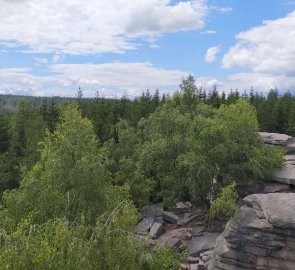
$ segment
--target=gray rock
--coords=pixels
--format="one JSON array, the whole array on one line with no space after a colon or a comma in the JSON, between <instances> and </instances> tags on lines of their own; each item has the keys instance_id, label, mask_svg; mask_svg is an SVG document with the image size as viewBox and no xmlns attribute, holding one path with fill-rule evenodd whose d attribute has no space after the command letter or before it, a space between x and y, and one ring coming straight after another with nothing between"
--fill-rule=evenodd
<instances>
[{"instance_id":1,"label":"gray rock","mask_svg":"<svg viewBox=\"0 0 295 270\"><path fill-rule=\"evenodd\" d=\"M275 172L272 178L272 180L280 183L290 184L295 185L295 166L294 161L286 161L285 165L280 169Z\"/></svg>"},{"instance_id":2,"label":"gray rock","mask_svg":"<svg viewBox=\"0 0 295 270\"><path fill-rule=\"evenodd\" d=\"M153 204L149 206L146 206L142 208L141 213L142 217L154 217L161 216L163 213L163 204L161 203L156 203L158 204Z\"/></svg>"},{"instance_id":3,"label":"gray rock","mask_svg":"<svg viewBox=\"0 0 295 270\"><path fill-rule=\"evenodd\" d=\"M200 259L199 257L194 257L191 256L187 257L187 262L190 263L198 263Z\"/></svg>"},{"instance_id":4,"label":"gray rock","mask_svg":"<svg viewBox=\"0 0 295 270\"><path fill-rule=\"evenodd\" d=\"M291 188L289 184L279 183L267 183L264 185L264 189L263 192L266 193L272 193L281 192L290 191Z\"/></svg>"},{"instance_id":5,"label":"gray rock","mask_svg":"<svg viewBox=\"0 0 295 270\"><path fill-rule=\"evenodd\" d=\"M174 224L176 224L178 222L179 218L178 216L173 213L165 211L163 213L163 219L167 222Z\"/></svg>"},{"instance_id":6,"label":"gray rock","mask_svg":"<svg viewBox=\"0 0 295 270\"><path fill-rule=\"evenodd\" d=\"M164 224L164 220L162 216L159 216L155 218L155 221L159 223Z\"/></svg>"},{"instance_id":7,"label":"gray rock","mask_svg":"<svg viewBox=\"0 0 295 270\"><path fill-rule=\"evenodd\" d=\"M145 218L140 221L135 228L135 232L136 234L140 234L148 232L154 223L155 222L155 218L151 217L147 217L149 218Z\"/></svg>"},{"instance_id":8,"label":"gray rock","mask_svg":"<svg viewBox=\"0 0 295 270\"><path fill-rule=\"evenodd\" d=\"M247 197L243 200L253 205L254 204L259 205L263 211L266 218L269 223L270 223L275 227L290 229L295 229L295 193L286 193L282 194L276 193L271 194L254 194Z\"/></svg>"},{"instance_id":9,"label":"gray rock","mask_svg":"<svg viewBox=\"0 0 295 270\"><path fill-rule=\"evenodd\" d=\"M152 239L156 239L157 238L161 235L164 230L164 227L162 223L155 222L152 226L150 230L150 235Z\"/></svg>"},{"instance_id":10,"label":"gray rock","mask_svg":"<svg viewBox=\"0 0 295 270\"><path fill-rule=\"evenodd\" d=\"M243 200L248 204L243 206L239 215L229 221L225 230L217 240L211 259L207 265L209 270L215 270L224 269L228 270L245 269L276 270L280 269L289 270L295 270L295 193L270 193L268 194L255 194L248 196Z\"/></svg>"},{"instance_id":11,"label":"gray rock","mask_svg":"<svg viewBox=\"0 0 295 270\"><path fill-rule=\"evenodd\" d=\"M164 238L160 239L160 244L163 245L176 248L178 249L181 246L182 242L180 239L169 237L162 237Z\"/></svg>"},{"instance_id":12,"label":"gray rock","mask_svg":"<svg viewBox=\"0 0 295 270\"><path fill-rule=\"evenodd\" d=\"M189 248L189 252L190 256L197 257L201 254L201 253L213 248L216 240L219 235L220 234L213 233L209 233L205 232L204 234L203 232L203 236L193 238L192 240L188 242Z\"/></svg>"},{"instance_id":13,"label":"gray rock","mask_svg":"<svg viewBox=\"0 0 295 270\"><path fill-rule=\"evenodd\" d=\"M257 133L259 134L262 140L265 144L268 144L276 146L286 146L288 142L288 140L291 140L292 138L292 137L285 134L273 133L261 132Z\"/></svg>"},{"instance_id":14,"label":"gray rock","mask_svg":"<svg viewBox=\"0 0 295 270\"><path fill-rule=\"evenodd\" d=\"M178 202L176 205L176 207L172 209L173 212L177 214L181 214L188 213L191 211L190 208L191 207L187 204L183 202Z\"/></svg>"}]
</instances>

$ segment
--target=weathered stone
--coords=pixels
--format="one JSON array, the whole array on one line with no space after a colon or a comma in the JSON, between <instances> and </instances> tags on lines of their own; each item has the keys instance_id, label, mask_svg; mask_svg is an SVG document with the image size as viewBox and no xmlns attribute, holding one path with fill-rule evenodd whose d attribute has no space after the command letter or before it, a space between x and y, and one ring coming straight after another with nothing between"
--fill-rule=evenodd
<instances>
[{"instance_id":1,"label":"weathered stone","mask_svg":"<svg viewBox=\"0 0 295 270\"><path fill-rule=\"evenodd\" d=\"M248 196L243 200L248 204L242 207L239 215L231 220L227 225L225 230L222 234L216 241L216 245L212 254L212 258L207 265L209 270L217 270L221 269L230 270L243 269L276 270L280 269L289 270L295 270L295 193L270 193L268 194L255 194ZM264 215L258 215L259 210Z\"/></svg>"},{"instance_id":2,"label":"weathered stone","mask_svg":"<svg viewBox=\"0 0 295 270\"><path fill-rule=\"evenodd\" d=\"M213 233L209 233L205 232L202 237L196 237L192 239L192 240L188 242L189 248L189 252L190 256L197 257L201 254L201 253L213 248L216 240L219 235L220 234Z\"/></svg>"},{"instance_id":3,"label":"weathered stone","mask_svg":"<svg viewBox=\"0 0 295 270\"><path fill-rule=\"evenodd\" d=\"M136 234L140 234L148 232L154 223L155 222L155 218L151 217L147 217L149 218L145 218L140 221L135 228L135 232Z\"/></svg>"},{"instance_id":4,"label":"weathered stone","mask_svg":"<svg viewBox=\"0 0 295 270\"><path fill-rule=\"evenodd\" d=\"M263 192L266 193L274 193L279 192L290 191L290 186L289 184L277 183L267 183L264 185L264 189Z\"/></svg>"},{"instance_id":5,"label":"weathered stone","mask_svg":"<svg viewBox=\"0 0 295 270\"><path fill-rule=\"evenodd\" d=\"M276 227L283 228L295 229L295 193L286 193L282 194L278 193L271 194L255 194L245 197L244 201L253 205L259 205L263 211L266 218L272 225Z\"/></svg>"},{"instance_id":6,"label":"weathered stone","mask_svg":"<svg viewBox=\"0 0 295 270\"><path fill-rule=\"evenodd\" d=\"M164 230L164 227L162 223L155 222L152 226L150 230L150 235L152 239L155 239L159 237Z\"/></svg>"},{"instance_id":7,"label":"weathered stone","mask_svg":"<svg viewBox=\"0 0 295 270\"><path fill-rule=\"evenodd\" d=\"M191 222L199 216L197 215L192 215L187 218L179 219L177 223L178 226L185 226Z\"/></svg>"},{"instance_id":8,"label":"weathered stone","mask_svg":"<svg viewBox=\"0 0 295 270\"><path fill-rule=\"evenodd\" d=\"M190 265L188 264L181 264L180 266L181 270L190 270Z\"/></svg>"},{"instance_id":9,"label":"weathered stone","mask_svg":"<svg viewBox=\"0 0 295 270\"><path fill-rule=\"evenodd\" d=\"M190 266L190 270L199 270L199 268L198 264L191 264Z\"/></svg>"},{"instance_id":10,"label":"weathered stone","mask_svg":"<svg viewBox=\"0 0 295 270\"><path fill-rule=\"evenodd\" d=\"M277 182L282 183L288 184L295 185L295 166L294 161L286 161L285 165L280 169L275 172L272 178L272 180Z\"/></svg>"},{"instance_id":11,"label":"weathered stone","mask_svg":"<svg viewBox=\"0 0 295 270\"><path fill-rule=\"evenodd\" d=\"M268 144L276 146L286 146L288 142L288 140L291 140L292 138L292 137L285 134L274 133L260 132L259 133L259 134L261 138L265 144Z\"/></svg>"},{"instance_id":12,"label":"weathered stone","mask_svg":"<svg viewBox=\"0 0 295 270\"><path fill-rule=\"evenodd\" d=\"M190 263L198 263L200 259L199 257L194 257L191 256L187 257L187 262Z\"/></svg>"},{"instance_id":13,"label":"weathered stone","mask_svg":"<svg viewBox=\"0 0 295 270\"><path fill-rule=\"evenodd\" d=\"M161 216L163 213L163 203L156 203L158 204L153 204L149 206L146 206L142 208L141 213L142 217L154 217Z\"/></svg>"},{"instance_id":14,"label":"weathered stone","mask_svg":"<svg viewBox=\"0 0 295 270\"><path fill-rule=\"evenodd\" d=\"M198 264L198 270L204 270L204 262L200 260Z\"/></svg>"},{"instance_id":15,"label":"weathered stone","mask_svg":"<svg viewBox=\"0 0 295 270\"><path fill-rule=\"evenodd\" d=\"M179 218L178 216L173 213L166 211L164 211L163 214L163 219L167 222L174 224L176 224L178 222Z\"/></svg>"},{"instance_id":16,"label":"weathered stone","mask_svg":"<svg viewBox=\"0 0 295 270\"><path fill-rule=\"evenodd\" d=\"M164 237L160 239L161 246L162 245L168 246L170 247L179 248L181 246L182 242L180 239L169 237Z\"/></svg>"},{"instance_id":17,"label":"weathered stone","mask_svg":"<svg viewBox=\"0 0 295 270\"><path fill-rule=\"evenodd\" d=\"M155 221L159 223L164 224L164 220L162 216L159 216L155 218Z\"/></svg>"},{"instance_id":18,"label":"weathered stone","mask_svg":"<svg viewBox=\"0 0 295 270\"><path fill-rule=\"evenodd\" d=\"M190 208L187 204L183 202L178 202L180 203L177 203L175 208L172 209L173 212L177 214L181 214L188 213L190 212Z\"/></svg>"}]
</instances>

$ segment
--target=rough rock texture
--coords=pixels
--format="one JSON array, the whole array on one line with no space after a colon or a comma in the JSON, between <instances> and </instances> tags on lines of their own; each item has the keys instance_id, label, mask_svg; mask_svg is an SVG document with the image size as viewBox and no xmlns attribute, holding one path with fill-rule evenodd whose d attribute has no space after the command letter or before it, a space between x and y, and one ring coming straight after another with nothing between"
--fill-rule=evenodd
<instances>
[{"instance_id":1,"label":"rough rock texture","mask_svg":"<svg viewBox=\"0 0 295 270\"><path fill-rule=\"evenodd\" d=\"M164 221L174 224L176 224L178 222L179 218L177 215L171 212L164 211L162 216L163 216Z\"/></svg>"},{"instance_id":2,"label":"rough rock texture","mask_svg":"<svg viewBox=\"0 0 295 270\"><path fill-rule=\"evenodd\" d=\"M285 157L286 161L283 167L274 173L272 180L282 183L288 184L295 185L295 155L288 155Z\"/></svg>"},{"instance_id":3,"label":"rough rock texture","mask_svg":"<svg viewBox=\"0 0 295 270\"><path fill-rule=\"evenodd\" d=\"M206 267L210 270L239 270L248 269L271 270L295 270L295 193L271 193L269 194L256 194L248 196L243 201L247 204L242 207L239 216L231 220L227 225L225 230L217 240L213 253L213 258Z\"/></svg>"},{"instance_id":4,"label":"rough rock texture","mask_svg":"<svg viewBox=\"0 0 295 270\"><path fill-rule=\"evenodd\" d=\"M295 151L294 147L295 145L295 138L292 137L285 134L271 133L263 132L259 132L259 134L264 143L269 145L276 146L284 147L287 151L287 152L291 152Z\"/></svg>"},{"instance_id":5,"label":"rough rock texture","mask_svg":"<svg viewBox=\"0 0 295 270\"><path fill-rule=\"evenodd\" d=\"M295 185L295 138L292 137L284 134L272 133L260 132L259 135L265 144L271 146L284 148L288 154L285 158L286 158L286 161L283 167L275 172L272 178L272 180L277 182L286 184Z\"/></svg>"},{"instance_id":6,"label":"rough rock texture","mask_svg":"<svg viewBox=\"0 0 295 270\"><path fill-rule=\"evenodd\" d=\"M212 233L204 233L202 236L193 238L188 244L189 244L189 252L190 256L194 257L198 257L201 253L213 248L216 240L219 235L220 234Z\"/></svg>"},{"instance_id":7,"label":"rough rock texture","mask_svg":"<svg viewBox=\"0 0 295 270\"><path fill-rule=\"evenodd\" d=\"M154 223L155 222L155 218L153 217L147 217L149 218L145 218L140 221L135 228L135 233L138 234L143 234L149 231L152 226Z\"/></svg>"}]
</instances>

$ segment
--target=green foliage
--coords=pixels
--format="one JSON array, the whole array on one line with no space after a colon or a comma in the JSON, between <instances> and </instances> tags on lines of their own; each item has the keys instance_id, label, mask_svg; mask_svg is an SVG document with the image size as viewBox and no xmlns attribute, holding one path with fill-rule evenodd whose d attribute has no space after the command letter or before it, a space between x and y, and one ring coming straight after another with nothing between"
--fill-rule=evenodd
<instances>
[{"instance_id":1,"label":"green foliage","mask_svg":"<svg viewBox=\"0 0 295 270\"><path fill-rule=\"evenodd\" d=\"M208 214L208 218L209 220L213 220L219 217L224 217L228 218L233 216L237 213L238 213L239 209L238 205L236 203L238 196L236 189L236 183L237 182L233 181L232 182L222 189L219 195L212 203Z\"/></svg>"},{"instance_id":2,"label":"green foliage","mask_svg":"<svg viewBox=\"0 0 295 270\"><path fill-rule=\"evenodd\" d=\"M104 190L108 176L103 164L106 159L103 153L98 151L96 138L90 121L82 118L80 114L74 106L70 106L62 112L61 122L57 126L56 131L52 134L48 133L43 144L43 149L41 153L41 159L25 177L21 183L19 190L15 191L7 192L4 197L4 203L10 209L10 213L18 220L30 212L37 212L35 219L41 222L54 217L65 217L70 221L85 219L87 222L94 223L97 215L101 212L105 205L105 201Z\"/></svg>"},{"instance_id":3,"label":"green foliage","mask_svg":"<svg viewBox=\"0 0 295 270\"><path fill-rule=\"evenodd\" d=\"M38 143L43 139L45 132L45 124L42 118L38 113L38 111L34 109L31 103L26 102L22 102L19 106L17 112L12 116L11 131L12 136L11 145L11 150L14 155L18 160L19 166L25 171L29 171L35 163L39 160Z\"/></svg>"}]
</instances>

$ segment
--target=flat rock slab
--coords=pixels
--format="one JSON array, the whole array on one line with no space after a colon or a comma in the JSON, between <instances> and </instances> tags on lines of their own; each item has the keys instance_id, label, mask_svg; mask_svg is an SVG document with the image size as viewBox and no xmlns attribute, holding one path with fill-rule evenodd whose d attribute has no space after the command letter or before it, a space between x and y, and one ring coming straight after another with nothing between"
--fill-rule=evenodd
<instances>
[{"instance_id":1,"label":"flat rock slab","mask_svg":"<svg viewBox=\"0 0 295 270\"><path fill-rule=\"evenodd\" d=\"M161 216L163 213L163 203L156 203L158 204L153 204L149 206L146 206L142 208L141 213L142 217L146 218L147 217L154 217Z\"/></svg>"},{"instance_id":2,"label":"flat rock slab","mask_svg":"<svg viewBox=\"0 0 295 270\"><path fill-rule=\"evenodd\" d=\"M197 257L202 253L208 250L213 248L215 245L216 240L220 234L214 233L210 233L206 232L200 237L196 237L192 239L192 240L188 242L189 248L189 252L190 256L195 257Z\"/></svg>"},{"instance_id":3,"label":"flat rock slab","mask_svg":"<svg viewBox=\"0 0 295 270\"><path fill-rule=\"evenodd\" d=\"M163 245L171 247L178 248L181 246L182 242L180 239L169 237L164 237L160 240L160 244Z\"/></svg>"},{"instance_id":4,"label":"flat rock slab","mask_svg":"<svg viewBox=\"0 0 295 270\"><path fill-rule=\"evenodd\" d=\"M272 180L281 183L290 184L295 185L295 168L294 161L287 161L285 165L280 169L276 171L272 177Z\"/></svg>"},{"instance_id":5,"label":"flat rock slab","mask_svg":"<svg viewBox=\"0 0 295 270\"><path fill-rule=\"evenodd\" d=\"M244 201L253 205L257 204L261 207L268 222L272 224L275 227L290 229L295 229L295 193L271 193L269 194L255 194L247 196Z\"/></svg>"},{"instance_id":6,"label":"flat rock slab","mask_svg":"<svg viewBox=\"0 0 295 270\"><path fill-rule=\"evenodd\" d=\"M163 214L163 218L165 221L173 224L177 224L177 223L179 219L179 217L178 216L171 212L164 211Z\"/></svg>"},{"instance_id":7,"label":"flat rock slab","mask_svg":"<svg viewBox=\"0 0 295 270\"><path fill-rule=\"evenodd\" d=\"M184 202L178 202L176 205L176 207L171 209L171 211L177 214L181 214L188 213L191 211L190 208L190 206Z\"/></svg>"},{"instance_id":8,"label":"flat rock slab","mask_svg":"<svg viewBox=\"0 0 295 270\"><path fill-rule=\"evenodd\" d=\"M157 238L161 235L164 230L164 227L162 223L155 222L152 226L150 230L150 235L152 239L156 239Z\"/></svg>"},{"instance_id":9,"label":"flat rock slab","mask_svg":"<svg viewBox=\"0 0 295 270\"><path fill-rule=\"evenodd\" d=\"M282 192L289 191L291 190L291 186L289 184L279 183L265 183L263 193L269 193Z\"/></svg>"},{"instance_id":10,"label":"flat rock slab","mask_svg":"<svg viewBox=\"0 0 295 270\"><path fill-rule=\"evenodd\" d=\"M135 233L137 234L141 234L145 233L150 230L150 229L154 223L155 222L155 218L153 217L143 218L136 226L135 229Z\"/></svg>"},{"instance_id":11,"label":"flat rock slab","mask_svg":"<svg viewBox=\"0 0 295 270\"><path fill-rule=\"evenodd\" d=\"M285 134L274 133L260 132L258 133L265 144L268 144L282 146L286 146L288 142L288 141L293 139L292 137Z\"/></svg>"}]
</instances>

